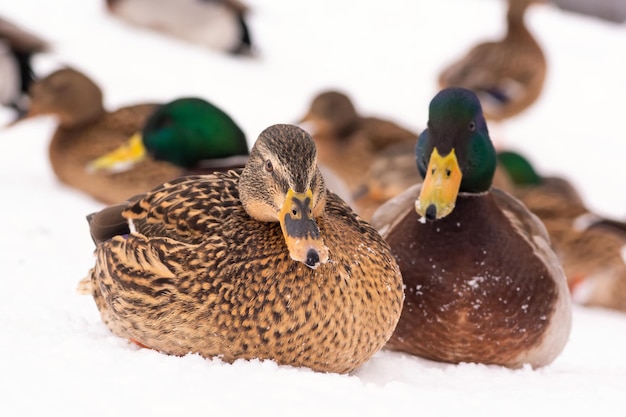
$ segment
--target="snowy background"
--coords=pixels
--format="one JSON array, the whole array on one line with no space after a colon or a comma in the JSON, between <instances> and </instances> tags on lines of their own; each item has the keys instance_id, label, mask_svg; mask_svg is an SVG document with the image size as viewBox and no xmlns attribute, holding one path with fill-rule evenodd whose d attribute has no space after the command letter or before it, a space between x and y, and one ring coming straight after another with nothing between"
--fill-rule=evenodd
<instances>
[{"instance_id":1,"label":"snowy background","mask_svg":"<svg viewBox=\"0 0 626 417\"><path fill-rule=\"evenodd\" d=\"M85 215L102 207L99 203L60 184L53 175L47 159L47 145L56 125L52 118L41 118L0 132L0 180L2 212L0 232L0 289L0 416L22 416L293 415L391 416L396 415L441 416L626 415L626 314L575 306L571 340L561 356L547 368L514 370L474 364L444 365L401 354L381 352L352 375L323 374L257 361L228 364L191 355L180 359L137 348L112 335L102 323L92 298L75 294L75 287L94 262ZM499 36L503 30L504 3L497 0L387 0L383 2L348 0L251 0L251 32L260 50L258 59L235 58L129 27L106 14L103 0L2 1L0 15L44 37L54 45L54 51L35 60L35 70L42 76L66 62L85 72L103 87L108 109L146 101L166 101L191 94L208 99L227 111L243 128L252 144L261 130L274 123L293 122L303 114L315 92L335 86L349 93L362 113L391 118L416 131L425 125L438 71L478 41ZM550 64L545 90L536 105L519 117L491 129L501 145L525 151L544 173L565 175L578 186L590 207L601 214L626 218L625 161L626 27L542 5L529 10L526 20L546 52ZM13 116L2 109L0 123Z\"/></svg>"}]
</instances>

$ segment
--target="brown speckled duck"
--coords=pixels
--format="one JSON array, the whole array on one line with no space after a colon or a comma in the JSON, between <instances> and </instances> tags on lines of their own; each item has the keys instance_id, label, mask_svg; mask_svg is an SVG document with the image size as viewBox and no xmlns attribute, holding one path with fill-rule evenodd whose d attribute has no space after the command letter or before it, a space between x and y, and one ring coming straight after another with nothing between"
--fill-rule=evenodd
<instances>
[{"instance_id":1,"label":"brown speckled duck","mask_svg":"<svg viewBox=\"0 0 626 417\"><path fill-rule=\"evenodd\" d=\"M302 125L310 131L318 149L320 163L326 166L343 180L352 194L355 209L364 219L369 219L378 206L420 179L414 168L413 150L417 138L416 134L390 121L372 117L364 117L359 115L349 97L342 92L330 90L322 92L314 98L307 113L301 120Z\"/></svg>"},{"instance_id":2,"label":"brown speckled duck","mask_svg":"<svg viewBox=\"0 0 626 417\"><path fill-rule=\"evenodd\" d=\"M521 200L528 208L542 220L550 236L553 249L561 261L568 280L574 301L585 305L609 308L626 311L626 223L608 219L591 212L586 206L573 185L563 178L541 176L524 156L514 151L503 151L498 153L499 166L511 179L510 193Z\"/></svg>"},{"instance_id":3,"label":"brown speckled duck","mask_svg":"<svg viewBox=\"0 0 626 417\"><path fill-rule=\"evenodd\" d=\"M92 236L97 243L95 266L79 288L93 295L103 320L115 334L144 346L172 355L199 354L205 357L219 357L229 362L239 359L271 359L280 364L308 367L317 371L345 373L358 367L384 345L395 327L401 311L403 292L400 273L387 244L371 226L362 220L336 195L327 191L317 166L315 143L306 132L294 125L273 125L261 133L243 170L202 176L189 176L164 184L126 204L111 207L89 217Z\"/></svg>"},{"instance_id":4,"label":"brown speckled duck","mask_svg":"<svg viewBox=\"0 0 626 417\"><path fill-rule=\"evenodd\" d=\"M478 96L482 104L485 116L492 120L500 120L517 115L536 101L542 90L546 74L547 64L542 49L524 24L524 14L529 4L544 2L544 0L508 0L507 23L507 32L503 39L479 44L472 48L466 55L443 70L439 76L439 88L454 87L462 87L474 91Z\"/></svg>"},{"instance_id":5,"label":"brown speckled duck","mask_svg":"<svg viewBox=\"0 0 626 417\"><path fill-rule=\"evenodd\" d=\"M416 150L417 165L425 181L409 189L379 208L371 221L389 244L401 270L406 288L406 297L399 323L386 347L439 361L495 364L515 368L528 364L536 368L551 363L560 353L567 342L571 326L571 301L565 277L542 223L518 201L506 193L491 187L496 163L496 154L490 139L479 101L475 94L466 89L452 88L440 91L430 102L428 128L421 134Z\"/></svg>"}]
</instances>

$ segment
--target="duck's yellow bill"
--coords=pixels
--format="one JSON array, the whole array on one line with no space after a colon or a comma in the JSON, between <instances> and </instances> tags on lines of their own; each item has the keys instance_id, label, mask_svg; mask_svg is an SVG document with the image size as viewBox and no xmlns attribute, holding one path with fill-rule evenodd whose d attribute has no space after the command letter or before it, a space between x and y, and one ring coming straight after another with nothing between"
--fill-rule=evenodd
<instances>
[{"instance_id":1,"label":"duck's yellow bill","mask_svg":"<svg viewBox=\"0 0 626 417\"><path fill-rule=\"evenodd\" d=\"M423 183L419 197L415 204L417 213L431 221L445 217L453 211L460 186L462 177L462 173L457 160L454 149L446 156L441 156L436 148L434 148L430 158L426 176Z\"/></svg>"},{"instance_id":2,"label":"duck's yellow bill","mask_svg":"<svg viewBox=\"0 0 626 417\"><path fill-rule=\"evenodd\" d=\"M94 172L105 171L110 172L122 172L127 170L145 158L146 154L146 150L142 138L141 133L137 132L129 140L116 149L90 162L87 166L87 172Z\"/></svg>"},{"instance_id":3,"label":"duck's yellow bill","mask_svg":"<svg viewBox=\"0 0 626 417\"><path fill-rule=\"evenodd\" d=\"M292 259L303 263L309 267L315 269L321 264L326 263L328 259L328 248L325 246L321 237L319 228L313 216L313 195L310 189L303 193L297 193L289 189L286 196L285 201L279 215L279 220L288 250Z\"/></svg>"}]
</instances>

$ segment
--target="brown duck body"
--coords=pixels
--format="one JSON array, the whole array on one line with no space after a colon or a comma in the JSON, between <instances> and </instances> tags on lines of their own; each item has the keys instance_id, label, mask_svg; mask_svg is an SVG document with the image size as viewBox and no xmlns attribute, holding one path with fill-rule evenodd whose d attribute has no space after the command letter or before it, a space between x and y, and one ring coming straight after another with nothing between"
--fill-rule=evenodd
<instances>
[{"instance_id":1,"label":"brown duck body","mask_svg":"<svg viewBox=\"0 0 626 417\"><path fill-rule=\"evenodd\" d=\"M317 145L319 162L331 170L344 181L354 201L355 210L367 221L378 206L405 189L403 185L412 185L420 179L415 169L413 150L418 137L417 134L391 121L375 117L367 117L359 115L350 99L345 94L335 91L328 91L320 94L314 99L307 114L301 121L312 125L312 135Z\"/></svg>"},{"instance_id":2,"label":"brown duck body","mask_svg":"<svg viewBox=\"0 0 626 417\"><path fill-rule=\"evenodd\" d=\"M218 356L229 362L239 359L272 359L281 364L304 366L320 371L345 373L355 369L381 348L391 335L399 316L403 298L401 276L386 244L375 230L357 216L334 194L328 193L324 214L317 221L329 253L329 261L313 269L291 259L278 223L260 222L250 217L240 203L238 191L239 173L232 171L201 177L185 177L163 185L120 210L124 218L131 219L133 232L125 236L116 236L97 245L97 261L89 276L94 297L104 321L115 334L159 351L175 355L197 353L205 357Z\"/></svg>"},{"instance_id":3,"label":"brown duck body","mask_svg":"<svg viewBox=\"0 0 626 417\"><path fill-rule=\"evenodd\" d=\"M97 172L88 172L86 168L89 162L113 150L124 143L131 135L141 129L143 123L157 106L152 104L144 104L119 109L113 112L105 112L98 119L86 124L68 127L62 125L56 130L49 147L49 156L52 168L58 179L64 183L88 194L100 201L109 204L123 201L133 195L149 190L165 181L182 175L183 170L165 162L158 162L148 158L128 171L115 173Z\"/></svg>"},{"instance_id":4,"label":"brown duck body","mask_svg":"<svg viewBox=\"0 0 626 417\"><path fill-rule=\"evenodd\" d=\"M527 7L533 3L542 2L537 0L509 0L506 35L501 40L477 44L466 55L443 70L439 76L439 88L452 87L463 87L474 91L481 101L485 117L492 120L500 120L512 117L526 109L538 99L543 88L547 70L546 58L540 46L524 23L524 15Z\"/></svg>"},{"instance_id":5,"label":"brown duck body","mask_svg":"<svg viewBox=\"0 0 626 417\"><path fill-rule=\"evenodd\" d=\"M117 203L133 195L145 192L166 181L181 175L182 170L169 163L159 162L149 158L127 171L118 173L96 172L88 172L87 167L89 162L119 147L133 134L141 129L149 115L157 108L157 104L141 104L125 107L109 112L104 109L101 90L95 83L83 74L69 67L55 72L34 84L31 90L31 107L27 117L33 117L41 115L54 115L60 120L49 146L49 156L52 169L60 181L89 195L107 204Z\"/></svg>"},{"instance_id":6,"label":"brown duck body","mask_svg":"<svg viewBox=\"0 0 626 417\"><path fill-rule=\"evenodd\" d=\"M570 302L565 280L553 279L563 276L557 259L549 248L549 240L541 224L516 200L493 188L491 192L475 195L459 195L454 211L446 217L435 222L422 223L412 206L402 211L386 211L386 219L375 217L372 223L378 228L397 216L396 220L382 230L382 235L390 245L402 272L406 296L401 318L393 335L386 347L439 361L454 362L476 362L516 367L528 363L535 367L547 365L561 352L568 338L570 329ZM403 207L402 200L412 202L418 197L421 185L412 188L387 204Z\"/></svg>"},{"instance_id":7,"label":"brown duck body","mask_svg":"<svg viewBox=\"0 0 626 417\"><path fill-rule=\"evenodd\" d=\"M582 199L570 183L559 177L544 177L540 185L524 186L512 186L510 192L519 199L542 220L550 236L553 249L560 259L575 301L585 305L603 307L626 311L626 262L624 256L626 245L626 228L623 223L604 219L589 212Z\"/></svg>"},{"instance_id":8,"label":"brown duck body","mask_svg":"<svg viewBox=\"0 0 626 417\"><path fill-rule=\"evenodd\" d=\"M385 149L400 142L404 142L411 151L417 140L417 135L401 128L391 122L375 118L361 118L351 133L342 138L334 137L328 133L320 133L313 136L319 151L320 162L329 167L343 179L355 194L363 185L365 177L368 173L370 167L377 159ZM409 158L414 159L410 153Z\"/></svg>"}]
</instances>

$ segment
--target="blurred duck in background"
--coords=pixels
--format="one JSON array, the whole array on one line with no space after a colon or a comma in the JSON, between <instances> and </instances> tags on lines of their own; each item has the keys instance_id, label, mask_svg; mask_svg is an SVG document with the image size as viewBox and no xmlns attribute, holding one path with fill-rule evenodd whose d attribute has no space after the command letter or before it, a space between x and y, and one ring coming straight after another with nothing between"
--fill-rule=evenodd
<instances>
[{"instance_id":1,"label":"blurred duck in background","mask_svg":"<svg viewBox=\"0 0 626 417\"><path fill-rule=\"evenodd\" d=\"M300 124L312 134L317 146L319 162L328 168L346 184L353 200L354 210L365 219L369 219L378 206L419 180L419 175L415 169L414 149L418 135L390 121L374 117L364 117L358 114L352 101L347 95L338 91L330 90L319 93L312 101L309 109L304 117L300 120Z\"/></svg>"},{"instance_id":2,"label":"blurred duck in background","mask_svg":"<svg viewBox=\"0 0 626 417\"><path fill-rule=\"evenodd\" d=\"M53 171L60 181L89 195L106 204L117 203L137 194L145 192L162 183L185 174L188 168L196 168L198 161L227 158L227 164L244 166L228 156L248 155L248 149L243 132L227 114L208 102L195 98L180 99L163 105L154 103L138 104L120 108L110 112L104 109L102 91L90 78L75 69L65 68L56 71L34 84L31 90L32 105L25 119L43 115L55 115L58 120L58 126L49 144L49 157ZM130 153L134 159L123 164L115 164L110 160ZM219 169L220 162L214 161L211 171ZM140 149L144 142L149 143L147 152ZM143 131L143 137L136 134Z\"/></svg>"},{"instance_id":3,"label":"blurred duck in background","mask_svg":"<svg viewBox=\"0 0 626 417\"><path fill-rule=\"evenodd\" d=\"M174 100L159 106L147 119L142 129L134 134L118 148L90 162L87 166L89 172L121 172L133 169L147 159L166 162L183 170L181 175L200 174L216 172L224 172L230 169L243 168L248 159L249 152L245 134L230 116L212 104L200 98L188 97ZM141 176L142 172L136 174Z\"/></svg>"},{"instance_id":4,"label":"blurred duck in background","mask_svg":"<svg viewBox=\"0 0 626 417\"><path fill-rule=\"evenodd\" d=\"M142 130L136 133L116 149L90 162L86 167L90 173L117 173L129 170L135 171L135 175L140 177L145 174L143 170L138 170L137 166L147 159L165 162L183 170L179 175L208 174L216 172L225 172L232 169L243 169L249 157L248 144L244 133L228 114L207 101L197 98L181 98L159 106L147 120ZM342 180L326 167L320 165L319 168L324 176L327 188L342 197L349 204L353 203ZM163 182L170 179L166 177Z\"/></svg>"},{"instance_id":5,"label":"blurred duck in background","mask_svg":"<svg viewBox=\"0 0 626 417\"><path fill-rule=\"evenodd\" d=\"M535 214L542 220L550 236L552 247L562 263L574 301L586 305L603 307L626 311L626 223L604 218L589 211L580 195L565 178L541 176L527 159L519 153L511 151L503 151L498 153L499 168L510 180L507 191L519 199Z\"/></svg>"},{"instance_id":6,"label":"blurred duck in background","mask_svg":"<svg viewBox=\"0 0 626 417\"><path fill-rule=\"evenodd\" d=\"M481 43L472 48L467 54L446 68L439 74L439 88L454 87L462 87L474 91L480 99L485 117L491 120L497 121L512 117L522 112L534 103L540 95L543 87L547 68L546 59L540 46L529 31L524 22L525 11L532 3L544 3L544 0L508 0L507 23L507 33L501 40Z\"/></svg>"},{"instance_id":7,"label":"blurred duck in background","mask_svg":"<svg viewBox=\"0 0 626 417\"><path fill-rule=\"evenodd\" d=\"M245 19L249 10L247 6L238 0L106 0L107 6L110 13L132 25L162 32L186 41L205 46L212 49L238 55L249 55L254 52L251 34Z\"/></svg>"},{"instance_id":8,"label":"blurred duck in background","mask_svg":"<svg viewBox=\"0 0 626 417\"><path fill-rule=\"evenodd\" d=\"M35 77L31 64L32 55L50 50L48 43L31 33L0 17L0 104L15 109L20 116L26 113L28 108L28 91Z\"/></svg>"},{"instance_id":9,"label":"blurred duck in background","mask_svg":"<svg viewBox=\"0 0 626 417\"><path fill-rule=\"evenodd\" d=\"M585 0L552 0L552 2L562 9L591 16L595 16L599 18L608 20L617 23L626 22L626 3L622 0L597 0L593 1Z\"/></svg>"}]
</instances>

